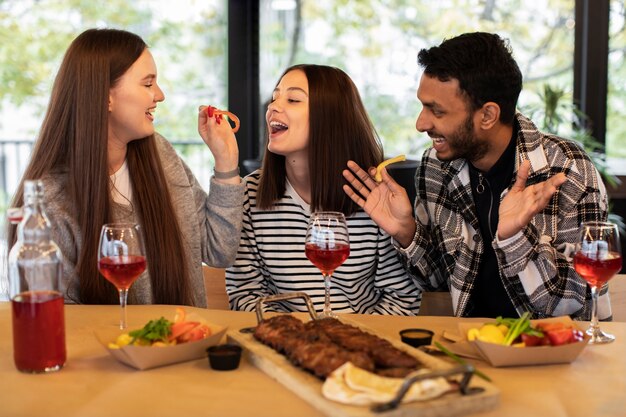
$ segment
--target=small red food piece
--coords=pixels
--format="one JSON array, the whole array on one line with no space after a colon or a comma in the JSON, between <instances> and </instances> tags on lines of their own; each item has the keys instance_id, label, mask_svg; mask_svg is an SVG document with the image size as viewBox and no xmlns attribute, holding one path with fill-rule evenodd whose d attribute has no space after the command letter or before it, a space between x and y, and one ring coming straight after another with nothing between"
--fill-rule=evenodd
<instances>
[{"instance_id":1,"label":"small red food piece","mask_svg":"<svg viewBox=\"0 0 626 417\"><path fill-rule=\"evenodd\" d=\"M198 325L185 333L179 336L177 340L180 343L192 342L200 340L205 338L209 336L211 332L207 325L202 324L198 324Z\"/></svg>"},{"instance_id":2,"label":"small red food piece","mask_svg":"<svg viewBox=\"0 0 626 417\"><path fill-rule=\"evenodd\" d=\"M208 118L214 117L217 124L221 124L221 120L222 120L224 115L233 122L234 126L232 128L234 134L239 130L240 124L240 120L236 115L231 112L223 110L220 110L212 106L207 106L206 110Z\"/></svg>"},{"instance_id":3,"label":"small red food piece","mask_svg":"<svg viewBox=\"0 0 626 417\"><path fill-rule=\"evenodd\" d=\"M525 333L521 335L521 339L525 346L528 347L539 346L543 344L544 344L544 340L546 336L542 337L526 334Z\"/></svg>"},{"instance_id":4,"label":"small red food piece","mask_svg":"<svg viewBox=\"0 0 626 417\"><path fill-rule=\"evenodd\" d=\"M175 340L179 343L191 342L203 339L211 335L211 329L205 324L191 321L185 321L183 322L177 322L172 324L169 339L171 341Z\"/></svg>"},{"instance_id":5,"label":"small red food piece","mask_svg":"<svg viewBox=\"0 0 626 417\"><path fill-rule=\"evenodd\" d=\"M584 340L584 336L583 332L569 324L557 322L553 323L540 323L535 326L545 334L544 338L548 340L550 345L557 346L565 344L578 342Z\"/></svg>"},{"instance_id":6,"label":"small red food piece","mask_svg":"<svg viewBox=\"0 0 626 417\"><path fill-rule=\"evenodd\" d=\"M173 323L171 327L171 333L169 337L170 341L178 339L181 336L190 331L194 328L200 324L197 322L184 321L182 322Z\"/></svg>"},{"instance_id":7,"label":"small red food piece","mask_svg":"<svg viewBox=\"0 0 626 417\"><path fill-rule=\"evenodd\" d=\"M570 328L570 327L561 322L544 322L536 324L536 328L544 332L550 331L559 330L566 328Z\"/></svg>"},{"instance_id":8,"label":"small red food piece","mask_svg":"<svg viewBox=\"0 0 626 417\"><path fill-rule=\"evenodd\" d=\"M558 330L551 330L546 332L546 336L549 338L551 346L557 346L570 343L574 341L573 338L573 334L572 329L566 328Z\"/></svg>"}]
</instances>

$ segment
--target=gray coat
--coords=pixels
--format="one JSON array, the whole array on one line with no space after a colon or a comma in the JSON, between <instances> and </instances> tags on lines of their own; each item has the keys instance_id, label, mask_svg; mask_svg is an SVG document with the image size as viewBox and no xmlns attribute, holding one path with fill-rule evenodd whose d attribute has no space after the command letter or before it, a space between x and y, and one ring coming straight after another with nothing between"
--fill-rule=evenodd
<instances>
[{"instance_id":1,"label":"gray coat","mask_svg":"<svg viewBox=\"0 0 626 417\"><path fill-rule=\"evenodd\" d=\"M211 266L224 267L231 265L236 258L242 221L242 210L244 194L244 185L224 185L211 179L210 192L206 194L189 168L176 153L171 144L159 135L156 135L158 149L185 246L186 258L179 261L188 263L190 270L190 282L195 306L206 307L206 298L201 263L204 262ZM71 202L66 198L67 182L67 172L43 177L46 211L53 225L53 238L60 248L64 258L62 283L61 287L65 295L65 301L69 303L80 303L79 292L79 279L76 272L76 265L82 241L82 237ZM129 293L129 301L140 304L149 304L153 302L149 275L147 271L136 280ZM112 202L113 217L116 222L138 222L131 206L125 206Z\"/></svg>"}]
</instances>

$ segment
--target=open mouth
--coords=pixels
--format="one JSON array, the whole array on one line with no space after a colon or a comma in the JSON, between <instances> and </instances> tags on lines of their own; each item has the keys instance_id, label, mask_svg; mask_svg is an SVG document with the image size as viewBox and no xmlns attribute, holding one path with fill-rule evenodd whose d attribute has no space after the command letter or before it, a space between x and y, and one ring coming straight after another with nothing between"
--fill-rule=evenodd
<instances>
[{"instance_id":1,"label":"open mouth","mask_svg":"<svg viewBox=\"0 0 626 417\"><path fill-rule=\"evenodd\" d=\"M441 144L445 142L446 141L445 138L441 137L431 137L432 141L436 144Z\"/></svg>"},{"instance_id":2,"label":"open mouth","mask_svg":"<svg viewBox=\"0 0 626 417\"><path fill-rule=\"evenodd\" d=\"M269 124L269 129L271 134L274 134L288 129L288 126L280 122L276 121L271 121Z\"/></svg>"}]
</instances>

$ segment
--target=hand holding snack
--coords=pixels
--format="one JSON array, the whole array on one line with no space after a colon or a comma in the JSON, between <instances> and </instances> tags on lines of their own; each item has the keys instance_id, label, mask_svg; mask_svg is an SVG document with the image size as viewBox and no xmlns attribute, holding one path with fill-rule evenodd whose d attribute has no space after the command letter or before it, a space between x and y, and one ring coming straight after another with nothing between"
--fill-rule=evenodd
<instances>
[{"instance_id":1,"label":"hand holding snack","mask_svg":"<svg viewBox=\"0 0 626 417\"><path fill-rule=\"evenodd\" d=\"M210 150L214 158L215 162L214 168L216 172L231 174L226 176L220 176L219 182L237 183L240 181L237 169L239 162L239 151L237 141L234 133L240 128L239 120L233 113L217 109L212 106L207 106L201 105L198 110L198 131L203 140ZM224 115L235 123L234 129L229 123L222 123Z\"/></svg>"}]
</instances>

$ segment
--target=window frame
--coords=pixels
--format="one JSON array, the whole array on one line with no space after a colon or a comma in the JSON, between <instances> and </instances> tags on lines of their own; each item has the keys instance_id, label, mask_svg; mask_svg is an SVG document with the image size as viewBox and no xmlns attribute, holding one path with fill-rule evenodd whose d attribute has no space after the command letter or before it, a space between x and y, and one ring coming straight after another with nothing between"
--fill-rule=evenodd
<instances>
[{"instance_id":1,"label":"window frame","mask_svg":"<svg viewBox=\"0 0 626 417\"><path fill-rule=\"evenodd\" d=\"M264 120L260 106L259 73L259 42L260 0L228 0L228 25L229 42L228 51L229 62L228 67L228 94L229 108L239 115L243 125L238 136L240 148L240 163L245 167L262 157L261 145L264 128ZM575 0L575 9L574 92L573 99L580 110L589 116L591 133L603 146L606 141L606 133L608 70L610 0ZM620 176L623 186L610 190L612 197L626 197L626 176Z\"/></svg>"}]
</instances>

